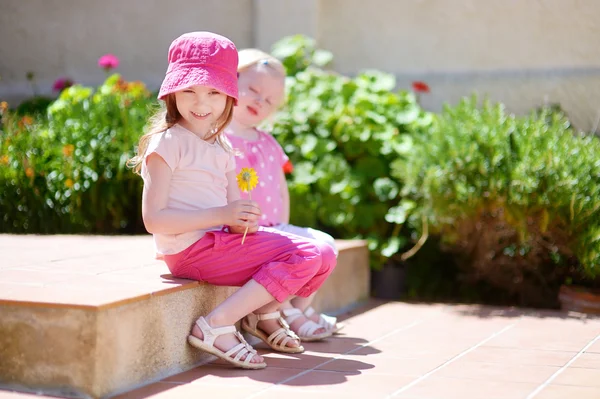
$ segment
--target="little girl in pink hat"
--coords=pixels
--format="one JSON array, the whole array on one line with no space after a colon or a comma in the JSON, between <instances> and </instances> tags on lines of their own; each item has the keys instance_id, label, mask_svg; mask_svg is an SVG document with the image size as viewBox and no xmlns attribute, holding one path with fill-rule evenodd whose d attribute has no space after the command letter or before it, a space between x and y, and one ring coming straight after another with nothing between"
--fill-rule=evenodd
<instances>
[{"instance_id":1,"label":"little girl in pink hat","mask_svg":"<svg viewBox=\"0 0 600 399\"><path fill-rule=\"evenodd\" d=\"M299 339L277 312L280 303L294 295L309 297L318 289L335 267L336 257L331 247L276 230L258 226L262 211L255 201L242 199L236 182L235 158L230 145L221 135L231 119L238 96L237 79L238 53L233 43L225 37L209 32L191 32L176 38L169 48L167 72L158 95L165 105L150 122L148 131L141 137L136 155L129 163L143 177L142 215L146 229L153 234L157 256L165 261L173 276L201 281L216 285L237 286L242 287L208 314L197 319L188 338L189 344L242 368L257 369L266 367L264 360L244 339L233 325L242 318L243 328L263 340L274 350L291 353L304 351ZM242 236L247 229L248 233L242 246Z\"/></svg>"}]
</instances>

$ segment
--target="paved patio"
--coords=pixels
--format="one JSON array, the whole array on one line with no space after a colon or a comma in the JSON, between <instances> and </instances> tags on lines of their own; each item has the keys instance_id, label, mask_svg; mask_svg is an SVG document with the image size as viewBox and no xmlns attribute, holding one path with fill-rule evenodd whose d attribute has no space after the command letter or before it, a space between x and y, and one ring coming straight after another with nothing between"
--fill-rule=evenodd
<instances>
[{"instance_id":1,"label":"paved patio","mask_svg":"<svg viewBox=\"0 0 600 399\"><path fill-rule=\"evenodd\" d=\"M306 344L307 352L299 355L284 355L265 352L269 366L266 370L254 371L237 370L219 362L202 366L117 397L121 399L152 398L156 399L205 397L212 398L342 398L465 399L516 398L556 399L561 398L600 399L600 319L573 313L441 304L417 304L372 301L368 305L344 316L347 325L342 334L324 342ZM41 396L0 391L1 399L33 399Z\"/></svg>"},{"instance_id":2,"label":"paved patio","mask_svg":"<svg viewBox=\"0 0 600 399\"><path fill-rule=\"evenodd\" d=\"M322 398L487 399L496 398L519 399L550 399L559 398L600 399L600 318L578 313L446 304L415 304L372 300L363 306L341 316L347 325L341 334L323 342L304 344L308 351L299 355L285 355L260 351L267 356L268 368L258 371L238 370L220 362L204 365L115 397L119 399L218 398ZM52 274L60 274L62 279L76 272L81 274L78 285L85 281L85 270L75 269L76 262L55 262L42 267L28 265L40 255L26 250L4 237L0 241L1 257L0 292L5 299L24 300L37 292L41 302L51 297L54 301L81 299L97 305L106 299L101 291L70 287L55 289ZM103 243L90 252L89 240L85 246L69 240L69 253L95 268L106 268L107 278L116 284L111 295L131 295L135 290L156 288L138 277L141 269L119 271L120 263L130 266L137 256L133 251L135 241L117 240L107 248L120 253L118 262L105 256L107 246ZM65 250L62 237L49 237L50 244L45 252L45 258L61 257ZM0 399L34 399L42 396L0 390ZM152 260L147 267L158 267Z\"/></svg>"}]
</instances>

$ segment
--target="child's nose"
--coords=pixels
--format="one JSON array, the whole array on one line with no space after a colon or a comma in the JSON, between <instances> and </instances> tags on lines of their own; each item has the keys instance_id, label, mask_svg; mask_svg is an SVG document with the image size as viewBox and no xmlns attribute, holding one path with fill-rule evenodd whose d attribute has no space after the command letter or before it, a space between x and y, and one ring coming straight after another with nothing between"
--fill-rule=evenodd
<instances>
[{"instance_id":1,"label":"child's nose","mask_svg":"<svg viewBox=\"0 0 600 399\"><path fill-rule=\"evenodd\" d=\"M196 103L200 105L205 104L207 104L209 101L210 97L208 94L204 93L199 93L199 94L196 98Z\"/></svg>"}]
</instances>

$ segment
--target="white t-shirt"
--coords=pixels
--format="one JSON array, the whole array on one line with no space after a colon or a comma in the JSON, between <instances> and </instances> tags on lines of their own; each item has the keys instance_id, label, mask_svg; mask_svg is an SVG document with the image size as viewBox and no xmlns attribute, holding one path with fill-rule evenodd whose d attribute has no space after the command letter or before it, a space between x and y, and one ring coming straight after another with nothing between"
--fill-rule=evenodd
<instances>
[{"instance_id":1,"label":"white t-shirt","mask_svg":"<svg viewBox=\"0 0 600 399\"><path fill-rule=\"evenodd\" d=\"M155 135L150 142L144 158L155 152L162 157L172 171L172 177L169 189L169 198L167 206L172 209L185 210L197 210L223 206L227 205L227 183L226 173L235 170L235 162L234 155L228 152L217 143L208 143L180 125L176 125L163 133ZM153 234L158 257L179 253L201 238L208 230L220 230L223 226L215 226L208 229L191 231L179 234ZM149 178L144 159L141 174L144 181Z\"/></svg>"}]
</instances>

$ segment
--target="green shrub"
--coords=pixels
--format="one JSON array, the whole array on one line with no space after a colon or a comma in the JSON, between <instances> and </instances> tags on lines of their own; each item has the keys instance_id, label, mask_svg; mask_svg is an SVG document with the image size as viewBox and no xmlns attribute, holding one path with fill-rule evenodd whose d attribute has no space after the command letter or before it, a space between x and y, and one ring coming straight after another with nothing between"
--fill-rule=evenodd
<instances>
[{"instance_id":1,"label":"green shrub","mask_svg":"<svg viewBox=\"0 0 600 399\"><path fill-rule=\"evenodd\" d=\"M324 67L333 61L333 54L328 51L316 48L316 43L314 39L299 34L291 36L284 37L274 45L271 54L281 60L286 69L287 76L292 77L310 67Z\"/></svg>"},{"instance_id":2,"label":"green shrub","mask_svg":"<svg viewBox=\"0 0 600 399\"><path fill-rule=\"evenodd\" d=\"M141 180L126 167L125 162L132 154L148 117L149 107L156 102L142 82L126 82L116 73L95 90L77 85L63 90L57 100L50 105L45 115L19 117L5 111L0 132L0 160L9 167L0 169L0 212L3 216L0 226L0 231L18 233L62 233L75 232L98 233L131 233L143 231L140 216Z\"/></svg>"},{"instance_id":3,"label":"green shrub","mask_svg":"<svg viewBox=\"0 0 600 399\"><path fill-rule=\"evenodd\" d=\"M45 114L48 107L54 100L53 98L44 96L35 96L22 102L15 110L15 114L19 116L37 116Z\"/></svg>"},{"instance_id":4,"label":"green shrub","mask_svg":"<svg viewBox=\"0 0 600 399\"><path fill-rule=\"evenodd\" d=\"M53 209L57 206L53 201L54 196L46 184L46 179L49 170L46 166L54 156L55 149L49 137L47 130L39 131L39 121L29 116L21 117L4 109L2 116L0 135L0 232L21 233L25 232L44 233L50 233L60 231L65 228L61 215Z\"/></svg>"},{"instance_id":5,"label":"green shrub","mask_svg":"<svg viewBox=\"0 0 600 399\"><path fill-rule=\"evenodd\" d=\"M409 131L430 122L432 116L422 111L412 93L394 91L395 81L394 76L376 71L366 71L353 78L327 72L312 65L316 55L325 60L332 59L314 50L314 42L298 36L276 44L273 54L283 56L283 63L292 70L287 82L287 100L285 108L276 116L272 132L292 161L295 170L288 179L291 202L291 223L323 229L338 238L368 238L373 256L372 265L377 268L406 243L406 237L400 234L400 227L404 221L404 215L396 207L401 186L398 181L390 177L390 165L399 152L412 147Z\"/></svg>"},{"instance_id":6,"label":"green shrub","mask_svg":"<svg viewBox=\"0 0 600 399\"><path fill-rule=\"evenodd\" d=\"M435 119L430 129L415 137L414 145L410 151L403 151L393 165L392 174L404 184L402 195L414 200L419 205L410 213L409 222L417 228L427 227L433 234L440 235L448 248L458 253L467 274L474 281L483 280L506 291L523 305L547 305L555 301L557 287L578 263L586 276L595 277L600 273L600 143L597 137L574 134L567 119L560 112L544 110L526 117L516 117L505 112L501 104L493 105L486 101L480 108L474 96L453 107L446 107Z\"/></svg>"}]
</instances>

